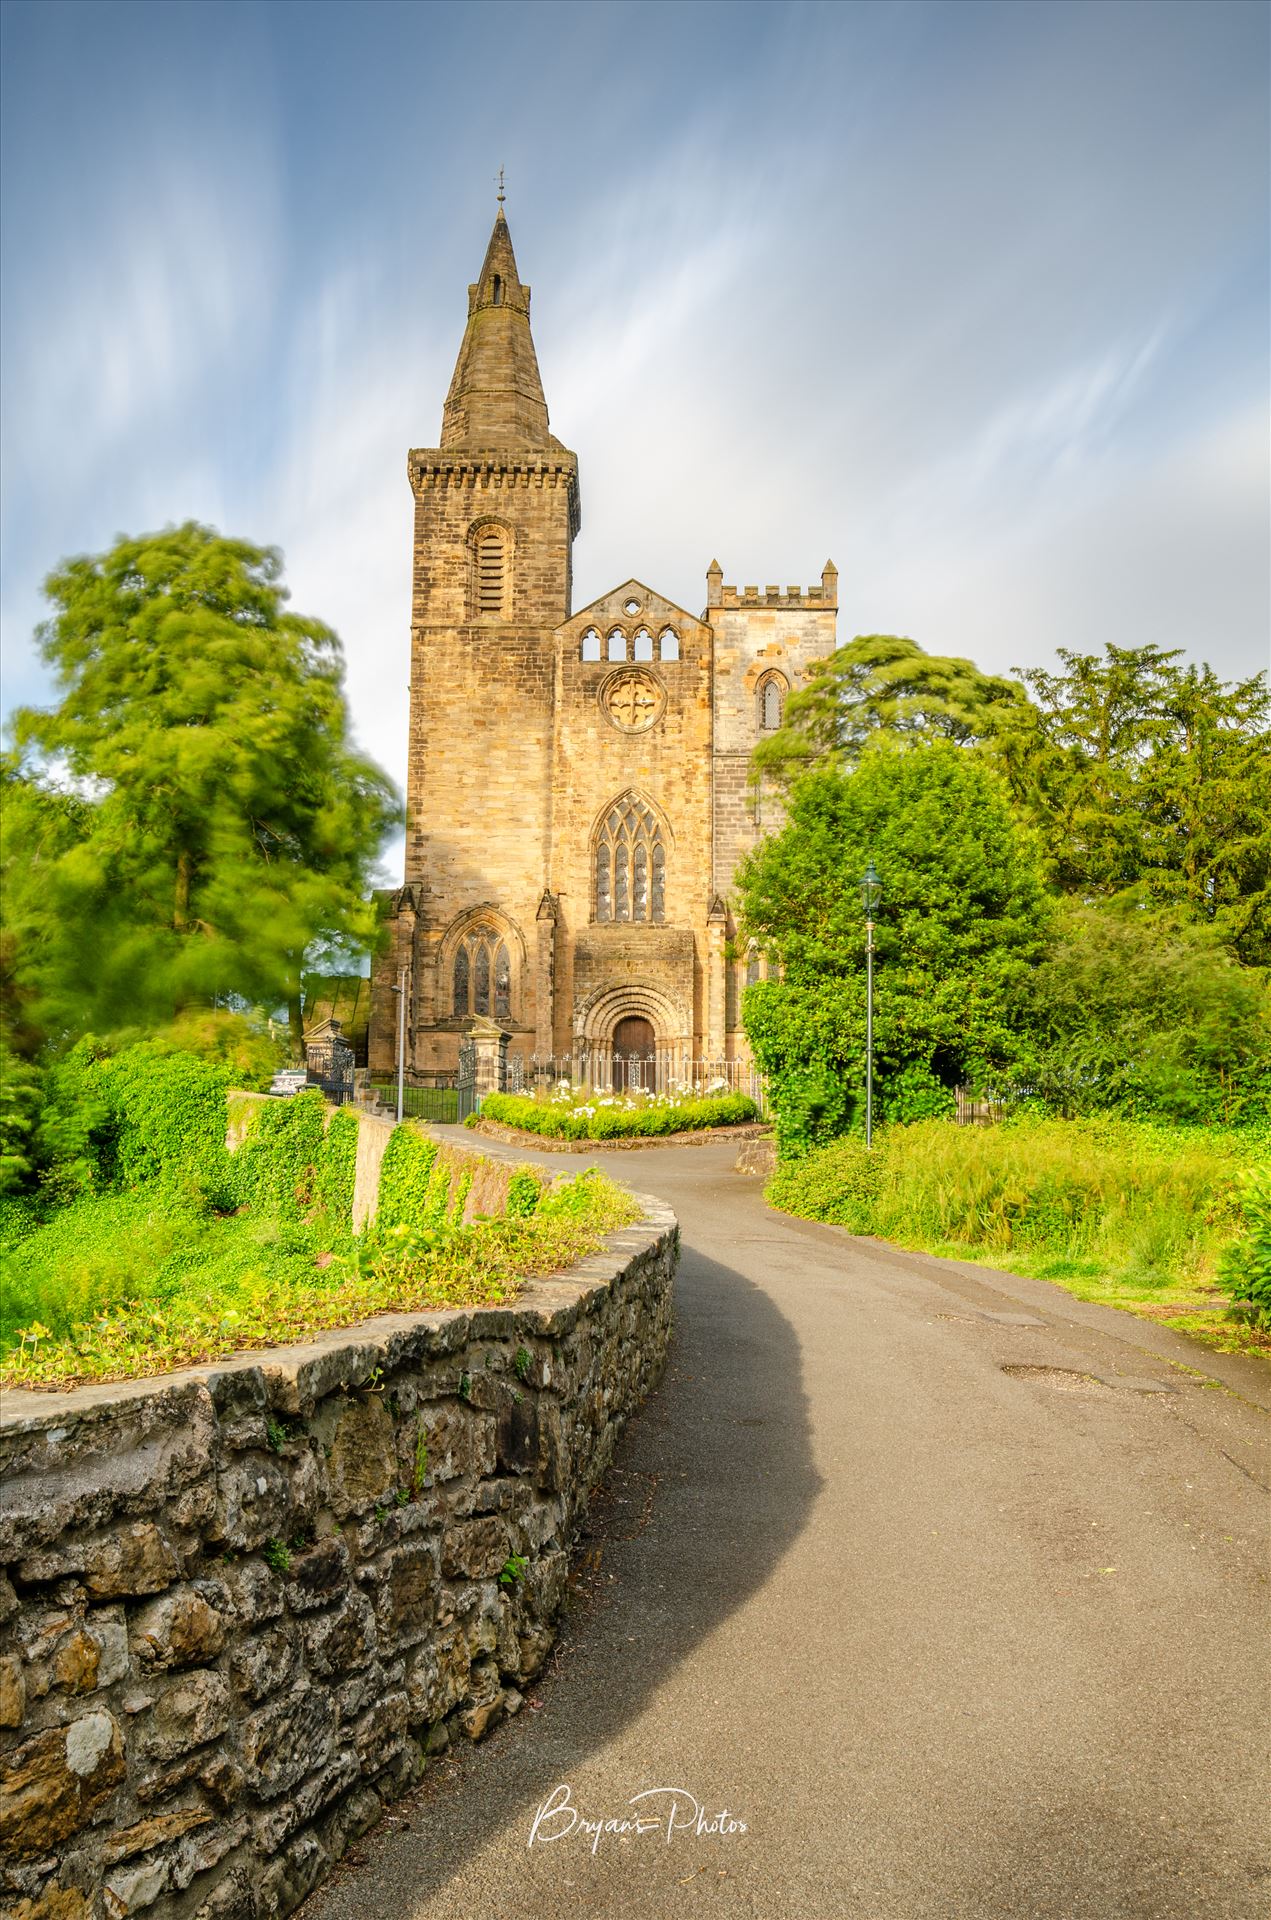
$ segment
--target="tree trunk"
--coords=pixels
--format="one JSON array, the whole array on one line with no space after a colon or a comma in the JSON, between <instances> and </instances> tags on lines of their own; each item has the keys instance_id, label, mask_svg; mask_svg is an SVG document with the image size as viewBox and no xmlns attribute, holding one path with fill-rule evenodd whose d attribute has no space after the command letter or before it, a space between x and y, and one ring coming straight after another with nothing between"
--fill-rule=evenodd
<instances>
[{"instance_id":1,"label":"tree trunk","mask_svg":"<svg viewBox=\"0 0 1271 1920\"><path fill-rule=\"evenodd\" d=\"M189 851L184 849L178 854L174 901L173 925L176 932L181 933L188 929L190 900L193 868L193 857Z\"/></svg>"},{"instance_id":2,"label":"tree trunk","mask_svg":"<svg viewBox=\"0 0 1271 1920\"><path fill-rule=\"evenodd\" d=\"M293 1052L298 1061L304 1060L303 1020L300 990L297 986L294 991L289 993L287 1003L290 1035Z\"/></svg>"}]
</instances>

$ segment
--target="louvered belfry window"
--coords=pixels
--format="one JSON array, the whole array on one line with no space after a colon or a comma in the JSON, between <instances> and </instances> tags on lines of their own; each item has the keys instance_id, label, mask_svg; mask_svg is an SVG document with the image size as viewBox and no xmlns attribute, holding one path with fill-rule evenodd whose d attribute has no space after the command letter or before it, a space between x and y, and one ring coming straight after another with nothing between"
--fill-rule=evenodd
<instances>
[{"instance_id":1,"label":"louvered belfry window","mask_svg":"<svg viewBox=\"0 0 1271 1920\"><path fill-rule=\"evenodd\" d=\"M503 532L498 527L486 527L478 534L476 545L476 597L478 615L507 616L507 564L506 541Z\"/></svg>"},{"instance_id":2,"label":"louvered belfry window","mask_svg":"<svg viewBox=\"0 0 1271 1920\"><path fill-rule=\"evenodd\" d=\"M598 835L595 853L595 916L598 921L628 921L661 924L665 916L665 854L660 827L650 808L629 797L617 802L606 816Z\"/></svg>"}]
</instances>

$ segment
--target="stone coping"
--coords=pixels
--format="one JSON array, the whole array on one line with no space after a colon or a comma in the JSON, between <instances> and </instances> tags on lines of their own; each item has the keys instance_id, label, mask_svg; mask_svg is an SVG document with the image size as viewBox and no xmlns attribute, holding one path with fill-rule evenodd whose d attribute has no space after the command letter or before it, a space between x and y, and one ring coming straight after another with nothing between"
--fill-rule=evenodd
<instances>
[{"instance_id":1,"label":"stone coping","mask_svg":"<svg viewBox=\"0 0 1271 1920\"><path fill-rule=\"evenodd\" d=\"M600 1249L564 1273L530 1279L512 1301L499 1305L384 1313L286 1346L245 1348L199 1366L123 1380L93 1382L67 1389L11 1389L0 1393L0 1471L24 1436L42 1436L55 1453L59 1428L71 1419L81 1431L86 1419L106 1419L124 1407L151 1399L186 1398L193 1389L205 1388L217 1408L248 1405L292 1415L308 1415L321 1398L340 1387L360 1387L392 1368L454 1352L473 1339L560 1335L596 1309L614 1282L637 1258L662 1251L678 1233L677 1217L661 1200L636 1193L642 1219L607 1234Z\"/></svg>"},{"instance_id":2,"label":"stone coping","mask_svg":"<svg viewBox=\"0 0 1271 1920\"><path fill-rule=\"evenodd\" d=\"M708 1145L724 1141L740 1141L769 1138L772 1132L771 1123L743 1123L731 1126L688 1130L656 1136L635 1136L592 1139L563 1140L479 1118L472 1132L522 1148L536 1151L580 1154L611 1151L627 1151L676 1146Z\"/></svg>"}]
</instances>

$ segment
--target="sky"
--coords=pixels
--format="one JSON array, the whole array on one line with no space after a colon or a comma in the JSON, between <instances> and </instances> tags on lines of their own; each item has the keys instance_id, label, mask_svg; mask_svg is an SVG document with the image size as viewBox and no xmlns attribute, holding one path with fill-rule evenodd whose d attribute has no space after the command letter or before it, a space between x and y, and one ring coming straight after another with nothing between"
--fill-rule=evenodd
<instances>
[{"instance_id":1,"label":"sky","mask_svg":"<svg viewBox=\"0 0 1271 1920\"><path fill-rule=\"evenodd\" d=\"M633 575L698 613L713 557L733 584L816 584L827 556L840 568L839 633L896 632L995 672L1055 662L1055 652L1157 643L1235 679L1266 668L1271 614L1268 8L1251 0L986 0L842 4L667 0L489 3L7 0L1 10L0 600L4 709L56 697L33 643L44 577L61 558L190 517L284 551L293 604L343 636L356 734L400 784L405 764L411 515L406 449L437 444L444 398L492 220L500 165L554 431L579 456L584 526L575 550L576 608Z\"/></svg>"}]
</instances>

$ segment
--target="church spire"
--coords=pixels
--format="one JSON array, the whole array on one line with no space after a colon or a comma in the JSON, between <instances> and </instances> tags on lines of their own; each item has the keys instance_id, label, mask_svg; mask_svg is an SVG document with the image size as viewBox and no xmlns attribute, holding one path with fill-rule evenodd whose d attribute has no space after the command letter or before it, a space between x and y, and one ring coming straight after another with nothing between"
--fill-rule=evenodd
<instances>
[{"instance_id":1,"label":"church spire","mask_svg":"<svg viewBox=\"0 0 1271 1920\"><path fill-rule=\"evenodd\" d=\"M520 281L508 226L500 203L478 282L469 288L468 320L444 410L441 449L478 449L545 448L556 445L548 425L548 414L529 323L530 289Z\"/></svg>"}]
</instances>

